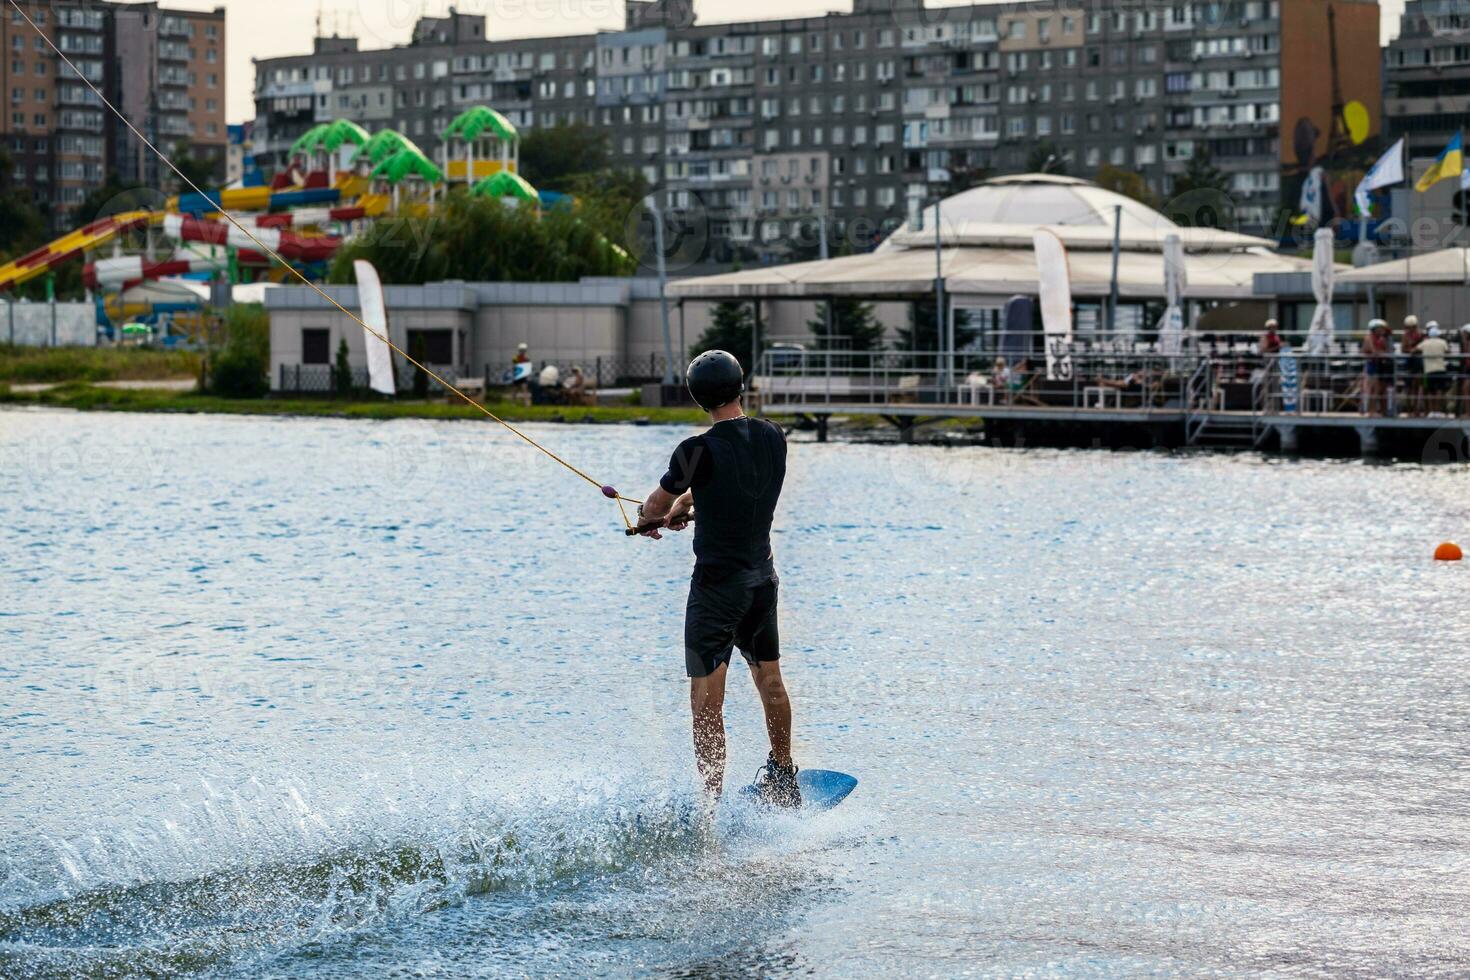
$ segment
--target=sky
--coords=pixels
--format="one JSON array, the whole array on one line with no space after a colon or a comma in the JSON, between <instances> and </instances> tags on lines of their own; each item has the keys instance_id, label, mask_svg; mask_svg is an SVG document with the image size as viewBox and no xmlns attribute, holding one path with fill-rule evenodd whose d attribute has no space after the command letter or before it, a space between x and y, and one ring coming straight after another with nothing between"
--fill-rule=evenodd
<instances>
[{"instance_id":1,"label":"sky","mask_svg":"<svg viewBox=\"0 0 1470 980\"><path fill-rule=\"evenodd\" d=\"M408 40L414 23L422 13L441 14L453 3L461 12L486 14L492 39L582 33L622 27L623 0L320 0L323 28L360 37L362 48L388 47ZM223 5L227 12L227 119L232 123L254 117L252 59L309 53L314 35L319 0L164 0L167 7L210 10ZM696 13L701 22L712 22L811 15L852 9L848 0L696 0ZM1395 35L1404 0L1381 0L1384 42Z\"/></svg>"}]
</instances>

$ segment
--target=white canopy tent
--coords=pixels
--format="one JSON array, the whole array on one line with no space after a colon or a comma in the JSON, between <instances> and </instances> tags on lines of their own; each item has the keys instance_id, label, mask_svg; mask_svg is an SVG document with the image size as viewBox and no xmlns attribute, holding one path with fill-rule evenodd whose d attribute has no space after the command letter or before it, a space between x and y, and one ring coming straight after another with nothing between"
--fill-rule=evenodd
<instances>
[{"instance_id":1,"label":"white canopy tent","mask_svg":"<svg viewBox=\"0 0 1470 980\"><path fill-rule=\"evenodd\" d=\"M831 295L917 295L932 292L935 273L934 251L911 250L886 251L680 280L669 285L670 294L686 298L819 298ZM960 246L942 249L941 267L947 292L953 295L988 295L1037 294L1039 287L1033 249ZM1237 252L1185 253L1185 263L1190 299L1251 300L1253 276L1261 272L1304 272L1311 266L1307 260L1280 256L1263 249L1253 248ZM1165 300L1163 252L1122 251L1119 258L1118 283L1121 298ZM1112 258L1109 252L1068 249L1073 297L1106 297L1110 291Z\"/></svg>"},{"instance_id":2,"label":"white canopy tent","mask_svg":"<svg viewBox=\"0 0 1470 980\"><path fill-rule=\"evenodd\" d=\"M1208 228L1184 228L1146 205L1076 178L1034 174L993 179L943 201L939 204L940 271L951 296L1005 296L1040 292L1032 237L1042 228L1056 234L1068 251L1073 298L1108 297L1112 282L1112 248L1115 218L1119 225L1118 294L1125 300L1165 300L1164 240L1177 235L1185 250L1185 272L1191 300L1252 300L1253 277L1258 273L1307 271L1310 261L1275 254L1264 239ZM922 295L933 291L935 273L934 206L923 210L924 229L902 225L873 253L685 279L669 285L670 294L687 299L822 298L832 296Z\"/></svg>"},{"instance_id":3,"label":"white canopy tent","mask_svg":"<svg viewBox=\"0 0 1470 980\"><path fill-rule=\"evenodd\" d=\"M1410 282L1417 285L1470 284L1470 248L1461 247L1440 250L1413 257L1411 261L1404 259L1384 262L1340 272L1336 277L1337 282L1382 285L1403 285Z\"/></svg>"},{"instance_id":4,"label":"white canopy tent","mask_svg":"<svg viewBox=\"0 0 1470 980\"><path fill-rule=\"evenodd\" d=\"M1443 325L1454 326L1470 322L1470 248L1456 247L1415 255L1411 261L1398 259L1338 272L1335 281L1341 286L1366 288L1380 301L1358 324L1359 329L1365 325L1367 316L1382 314L1396 325L1405 314L1414 313L1423 324L1435 319Z\"/></svg>"}]
</instances>

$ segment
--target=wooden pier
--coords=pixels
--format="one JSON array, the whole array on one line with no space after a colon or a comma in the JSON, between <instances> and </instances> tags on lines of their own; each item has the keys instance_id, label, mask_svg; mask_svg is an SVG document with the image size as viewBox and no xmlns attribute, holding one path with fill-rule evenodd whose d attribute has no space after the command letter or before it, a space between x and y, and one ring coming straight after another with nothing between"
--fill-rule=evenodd
<instances>
[{"instance_id":1,"label":"wooden pier","mask_svg":"<svg viewBox=\"0 0 1470 980\"><path fill-rule=\"evenodd\" d=\"M925 424L958 418L983 424L987 441L995 445L1099 448L1251 450L1289 455L1412 459L1429 463L1470 461L1470 421L1463 398L1444 399L1441 412L1429 414L1407 383L1384 398L1387 414L1364 414L1366 403L1357 386L1361 365L1337 363L1311 376L1312 389L1291 390L1282 386L1279 363L1267 358L1237 382L1237 366L1203 357L1108 358L1107 363L1086 364L1065 383L1032 377L1018 388L999 384L980 374L913 365L912 356L819 353L766 361L754 384L761 412L805 417L825 442L833 416L880 417L895 426L902 441L912 441Z\"/></svg>"}]
</instances>

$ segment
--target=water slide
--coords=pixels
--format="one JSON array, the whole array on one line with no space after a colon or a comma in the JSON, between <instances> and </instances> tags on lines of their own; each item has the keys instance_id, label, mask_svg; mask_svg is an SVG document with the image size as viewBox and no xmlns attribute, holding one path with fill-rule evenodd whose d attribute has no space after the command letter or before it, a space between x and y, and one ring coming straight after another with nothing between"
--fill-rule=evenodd
<instances>
[{"instance_id":1,"label":"water slide","mask_svg":"<svg viewBox=\"0 0 1470 980\"><path fill-rule=\"evenodd\" d=\"M334 187L276 190L267 187L233 188L180 196L167 202L167 212L156 217L164 236L174 241L235 248L240 267L269 268L273 263L249 235L285 258L302 263L327 262L341 246L342 238L318 231L329 223L379 219L392 205L388 195L368 193L368 180L344 174ZM207 258L183 258L154 262L134 255L90 262L84 270L84 282L89 288L128 289L143 281L214 270L220 263ZM229 211L251 234L246 235L220 212ZM342 204L347 197L356 197L356 203Z\"/></svg>"},{"instance_id":2,"label":"water slide","mask_svg":"<svg viewBox=\"0 0 1470 980\"><path fill-rule=\"evenodd\" d=\"M160 224L165 220L165 213L149 211L131 211L97 220L58 239L12 262L0 267L0 293L48 273L57 267L90 251L95 251L109 244L121 234L139 228Z\"/></svg>"},{"instance_id":3,"label":"water slide","mask_svg":"<svg viewBox=\"0 0 1470 980\"><path fill-rule=\"evenodd\" d=\"M229 188L180 195L167 201L162 211L131 211L98 220L0 268L0 292L45 275L68 261L98 253L124 233L143 227L160 227L166 238L179 243L195 243L234 249L239 267L269 269L277 280L287 271L277 268L252 237L282 257L303 266L328 262L342 246L343 237L323 232L328 225L378 219L392 210L404 215L426 215L432 204L417 200L397 201L397 185L405 174L368 175L345 170L332 175L326 170L303 171L294 167L284 172L292 183L277 181L270 186ZM221 265L217 258L179 255L159 261L139 256L116 256L88 262L83 271L83 281L91 289L126 289L145 281L209 271ZM443 180L425 159L425 169L407 175ZM376 192L375 180L385 180L394 187L394 194ZM246 235L222 214L227 211L251 233Z\"/></svg>"}]
</instances>

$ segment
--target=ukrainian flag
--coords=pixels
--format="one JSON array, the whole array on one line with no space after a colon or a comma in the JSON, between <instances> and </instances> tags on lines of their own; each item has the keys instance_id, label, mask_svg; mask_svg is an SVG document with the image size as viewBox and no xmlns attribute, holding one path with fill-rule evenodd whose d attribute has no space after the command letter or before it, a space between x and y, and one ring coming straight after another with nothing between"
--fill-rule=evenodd
<instances>
[{"instance_id":1,"label":"ukrainian flag","mask_svg":"<svg viewBox=\"0 0 1470 980\"><path fill-rule=\"evenodd\" d=\"M1415 186L1416 191L1423 192L1439 181L1461 175L1464 170L1463 164L1462 135L1457 133L1439 156L1436 161L1417 182Z\"/></svg>"}]
</instances>

